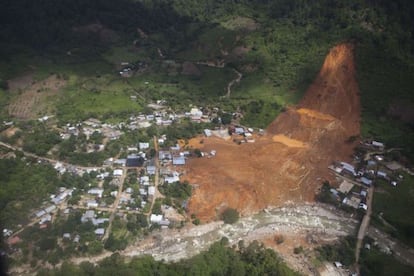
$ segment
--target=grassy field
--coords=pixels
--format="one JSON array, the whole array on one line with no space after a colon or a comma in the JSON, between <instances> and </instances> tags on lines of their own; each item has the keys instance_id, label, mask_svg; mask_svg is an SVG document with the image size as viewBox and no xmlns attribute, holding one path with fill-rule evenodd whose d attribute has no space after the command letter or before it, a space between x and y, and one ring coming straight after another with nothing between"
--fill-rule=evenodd
<instances>
[{"instance_id":1,"label":"grassy field","mask_svg":"<svg viewBox=\"0 0 414 276\"><path fill-rule=\"evenodd\" d=\"M407 265L401 263L391 256L382 253L376 249L372 249L370 250L362 250L361 259L360 258L361 268L361 275L365 275L367 276L371 275L375 276L388 275L412 275L414 270L413 268Z\"/></svg>"},{"instance_id":2,"label":"grassy field","mask_svg":"<svg viewBox=\"0 0 414 276\"><path fill-rule=\"evenodd\" d=\"M373 222L383 228L394 236L405 242L412 247L414 247L414 215L412 211L414 207L414 177L404 173L404 179L396 188L384 181L379 181L377 190L374 196L373 207L374 213ZM382 224L380 220L376 217L382 212L382 217L396 229L393 229Z\"/></svg>"}]
</instances>

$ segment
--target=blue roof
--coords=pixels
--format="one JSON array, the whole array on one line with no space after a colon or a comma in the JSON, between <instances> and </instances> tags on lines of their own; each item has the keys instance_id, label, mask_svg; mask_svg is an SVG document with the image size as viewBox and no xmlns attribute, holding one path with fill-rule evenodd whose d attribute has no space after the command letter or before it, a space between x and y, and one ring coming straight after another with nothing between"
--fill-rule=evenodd
<instances>
[{"instance_id":1,"label":"blue roof","mask_svg":"<svg viewBox=\"0 0 414 276\"><path fill-rule=\"evenodd\" d=\"M369 179L365 177L363 177L360 179L362 183L368 186L370 186L372 184L372 180Z\"/></svg>"},{"instance_id":2,"label":"blue roof","mask_svg":"<svg viewBox=\"0 0 414 276\"><path fill-rule=\"evenodd\" d=\"M183 156L179 156L177 157L173 157L173 165L185 165L185 158Z\"/></svg>"}]
</instances>

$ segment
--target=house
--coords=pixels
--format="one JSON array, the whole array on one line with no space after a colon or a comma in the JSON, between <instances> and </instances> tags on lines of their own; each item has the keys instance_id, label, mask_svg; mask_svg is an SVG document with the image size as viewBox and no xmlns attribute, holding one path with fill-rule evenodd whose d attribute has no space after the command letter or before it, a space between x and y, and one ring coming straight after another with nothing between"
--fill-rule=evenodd
<instances>
[{"instance_id":1,"label":"house","mask_svg":"<svg viewBox=\"0 0 414 276\"><path fill-rule=\"evenodd\" d=\"M234 130L235 133L239 135L244 135L245 131L244 128L240 127L236 127Z\"/></svg>"},{"instance_id":2,"label":"house","mask_svg":"<svg viewBox=\"0 0 414 276\"><path fill-rule=\"evenodd\" d=\"M50 213L54 211L55 209L56 211L56 206L55 205L51 205L49 206L44 209L46 213Z\"/></svg>"},{"instance_id":3,"label":"house","mask_svg":"<svg viewBox=\"0 0 414 276\"><path fill-rule=\"evenodd\" d=\"M156 171L156 167L152 165L148 165L150 166L147 166L147 174L151 175L155 175Z\"/></svg>"},{"instance_id":4,"label":"house","mask_svg":"<svg viewBox=\"0 0 414 276\"><path fill-rule=\"evenodd\" d=\"M147 191L145 189L141 188L140 187L139 192L141 196L145 196L148 195Z\"/></svg>"},{"instance_id":5,"label":"house","mask_svg":"<svg viewBox=\"0 0 414 276\"><path fill-rule=\"evenodd\" d=\"M70 239L71 238L71 234L69 233L64 233L63 235L63 239Z\"/></svg>"},{"instance_id":6,"label":"house","mask_svg":"<svg viewBox=\"0 0 414 276\"><path fill-rule=\"evenodd\" d=\"M355 176L357 175L355 169L355 167L348 163L344 162L340 162L341 165L343 170L342 169L342 173L349 173Z\"/></svg>"},{"instance_id":7,"label":"house","mask_svg":"<svg viewBox=\"0 0 414 276\"><path fill-rule=\"evenodd\" d=\"M123 170L121 169L115 169L113 172L113 176L116 177L121 177L123 174Z\"/></svg>"},{"instance_id":8,"label":"house","mask_svg":"<svg viewBox=\"0 0 414 276\"><path fill-rule=\"evenodd\" d=\"M52 220L52 216L49 214L44 215L41 219L40 218L39 224L43 224L47 222L50 222Z\"/></svg>"},{"instance_id":9,"label":"house","mask_svg":"<svg viewBox=\"0 0 414 276\"><path fill-rule=\"evenodd\" d=\"M128 147L127 150L129 152L137 152L138 150L138 148L136 147Z\"/></svg>"},{"instance_id":10,"label":"house","mask_svg":"<svg viewBox=\"0 0 414 276\"><path fill-rule=\"evenodd\" d=\"M154 186L149 186L148 189L148 195L153 196L155 195L155 191L156 191Z\"/></svg>"},{"instance_id":11,"label":"house","mask_svg":"<svg viewBox=\"0 0 414 276\"><path fill-rule=\"evenodd\" d=\"M181 145L177 144L174 146L170 147L170 150L173 151L179 151L180 150L180 146Z\"/></svg>"},{"instance_id":12,"label":"house","mask_svg":"<svg viewBox=\"0 0 414 276\"><path fill-rule=\"evenodd\" d=\"M352 207L354 208L358 208L359 203L360 205L361 200L358 198L354 196L352 196L349 198L345 197L342 202L342 203Z\"/></svg>"},{"instance_id":13,"label":"house","mask_svg":"<svg viewBox=\"0 0 414 276\"><path fill-rule=\"evenodd\" d=\"M104 224L104 223L109 221L109 218L93 218L92 221L93 225L96 226L103 224Z\"/></svg>"},{"instance_id":14,"label":"house","mask_svg":"<svg viewBox=\"0 0 414 276\"><path fill-rule=\"evenodd\" d=\"M150 222L153 223L155 223L159 224L163 219L163 215L161 215L151 214L150 218Z\"/></svg>"},{"instance_id":15,"label":"house","mask_svg":"<svg viewBox=\"0 0 414 276\"><path fill-rule=\"evenodd\" d=\"M185 165L186 161L185 162L185 157L181 156L175 156L177 157L173 157L173 165Z\"/></svg>"},{"instance_id":16,"label":"house","mask_svg":"<svg viewBox=\"0 0 414 276\"><path fill-rule=\"evenodd\" d=\"M367 197L367 193L368 194L366 190L361 190L360 195L360 196L364 198Z\"/></svg>"},{"instance_id":17,"label":"house","mask_svg":"<svg viewBox=\"0 0 414 276\"><path fill-rule=\"evenodd\" d=\"M170 152L168 151L159 151L159 159L162 160L171 160L172 158L172 156Z\"/></svg>"},{"instance_id":18,"label":"house","mask_svg":"<svg viewBox=\"0 0 414 276\"><path fill-rule=\"evenodd\" d=\"M98 206L98 202L97 204L96 200L88 200L86 205L87 205L88 208L97 208Z\"/></svg>"},{"instance_id":19,"label":"house","mask_svg":"<svg viewBox=\"0 0 414 276\"><path fill-rule=\"evenodd\" d=\"M206 137L208 137L212 136L212 134L211 130L207 129L204 129L204 133Z\"/></svg>"},{"instance_id":20,"label":"house","mask_svg":"<svg viewBox=\"0 0 414 276\"><path fill-rule=\"evenodd\" d=\"M114 160L113 163L115 166L122 166L122 167L126 166L126 164L127 160L125 159L116 159L118 160Z\"/></svg>"},{"instance_id":21,"label":"house","mask_svg":"<svg viewBox=\"0 0 414 276\"><path fill-rule=\"evenodd\" d=\"M88 189L88 194L94 195L100 198L101 198L104 191L104 189L100 188L93 188L89 190Z\"/></svg>"},{"instance_id":22,"label":"house","mask_svg":"<svg viewBox=\"0 0 414 276\"><path fill-rule=\"evenodd\" d=\"M149 143L140 142L139 144L139 148L140 150L144 150L149 148Z\"/></svg>"},{"instance_id":23,"label":"house","mask_svg":"<svg viewBox=\"0 0 414 276\"><path fill-rule=\"evenodd\" d=\"M144 158L135 154L132 154L127 156L126 165L128 167L140 167L142 166L144 162Z\"/></svg>"},{"instance_id":24,"label":"house","mask_svg":"<svg viewBox=\"0 0 414 276\"><path fill-rule=\"evenodd\" d=\"M367 186L371 186L372 184L372 180L369 179L365 177L361 177L360 180L363 184Z\"/></svg>"},{"instance_id":25,"label":"house","mask_svg":"<svg viewBox=\"0 0 414 276\"><path fill-rule=\"evenodd\" d=\"M149 182L149 176L141 176L140 179L140 184L142 184L146 182Z\"/></svg>"},{"instance_id":26,"label":"house","mask_svg":"<svg viewBox=\"0 0 414 276\"><path fill-rule=\"evenodd\" d=\"M372 146L381 150L384 149L385 145L381 142L376 141L372 141L371 144Z\"/></svg>"},{"instance_id":27,"label":"house","mask_svg":"<svg viewBox=\"0 0 414 276\"><path fill-rule=\"evenodd\" d=\"M99 236L103 236L105 233L105 229L103 228L98 228L95 230L95 234Z\"/></svg>"},{"instance_id":28,"label":"house","mask_svg":"<svg viewBox=\"0 0 414 276\"><path fill-rule=\"evenodd\" d=\"M173 172L172 175L171 175L164 177L164 181L169 184L177 182L180 180L179 175L179 173L177 172Z\"/></svg>"},{"instance_id":29,"label":"house","mask_svg":"<svg viewBox=\"0 0 414 276\"><path fill-rule=\"evenodd\" d=\"M387 178L387 173L386 173L382 171L377 171L377 175L378 177Z\"/></svg>"},{"instance_id":30,"label":"house","mask_svg":"<svg viewBox=\"0 0 414 276\"><path fill-rule=\"evenodd\" d=\"M81 220L81 222L84 223L88 221L93 221L93 220L95 217L95 211L93 210L88 210L82 215Z\"/></svg>"},{"instance_id":31,"label":"house","mask_svg":"<svg viewBox=\"0 0 414 276\"><path fill-rule=\"evenodd\" d=\"M73 240L74 243L79 243L80 239L80 235L76 235Z\"/></svg>"},{"instance_id":32,"label":"house","mask_svg":"<svg viewBox=\"0 0 414 276\"><path fill-rule=\"evenodd\" d=\"M38 219L39 218L46 214L47 213L43 210L39 210L39 211L35 213L35 215Z\"/></svg>"}]
</instances>

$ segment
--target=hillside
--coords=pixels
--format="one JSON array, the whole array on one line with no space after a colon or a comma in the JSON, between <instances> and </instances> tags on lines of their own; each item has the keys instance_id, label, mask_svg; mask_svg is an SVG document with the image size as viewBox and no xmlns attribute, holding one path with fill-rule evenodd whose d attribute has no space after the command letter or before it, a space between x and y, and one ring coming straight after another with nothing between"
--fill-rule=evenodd
<instances>
[{"instance_id":1,"label":"hillside","mask_svg":"<svg viewBox=\"0 0 414 276\"><path fill-rule=\"evenodd\" d=\"M290 201L313 201L315 193L323 180L333 180L327 168L333 160L350 160L355 144L348 142L350 136L359 136L359 122L360 114L359 91L355 76L354 49L353 44L342 44L331 49L316 79L306 92L303 98L297 107L289 109L280 115L270 124L265 135L257 138L257 142L238 145L231 141L222 141L217 138L203 138L202 149L206 151L217 150L217 155L209 160L201 159L192 160L186 169L190 181L198 186L189 204L190 211L203 220L209 220L217 218L221 211L227 207L237 208L244 213L254 212L270 205L277 205Z\"/></svg>"}]
</instances>

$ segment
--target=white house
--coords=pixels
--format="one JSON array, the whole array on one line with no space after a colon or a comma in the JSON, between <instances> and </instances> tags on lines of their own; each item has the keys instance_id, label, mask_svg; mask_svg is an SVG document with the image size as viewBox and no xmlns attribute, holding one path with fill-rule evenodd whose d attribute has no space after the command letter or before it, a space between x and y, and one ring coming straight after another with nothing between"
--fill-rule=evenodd
<instances>
[{"instance_id":1,"label":"white house","mask_svg":"<svg viewBox=\"0 0 414 276\"><path fill-rule=\"evenodd\" d=\"M153 223L160 223L163 219L163 215L161 215L151 214L150 218L150 222Z\"/></svg>"},{"instance_id":2,"label":"white house","mask_svg":"<svg viewBox=\"0 0 414 276\"><path fill-rule=\"evenodd\" d=\"M123 174L123 170L121 169L115 169L113 172L113 176L116 177L121 177Z\"/></svg>"}]
</instances>

